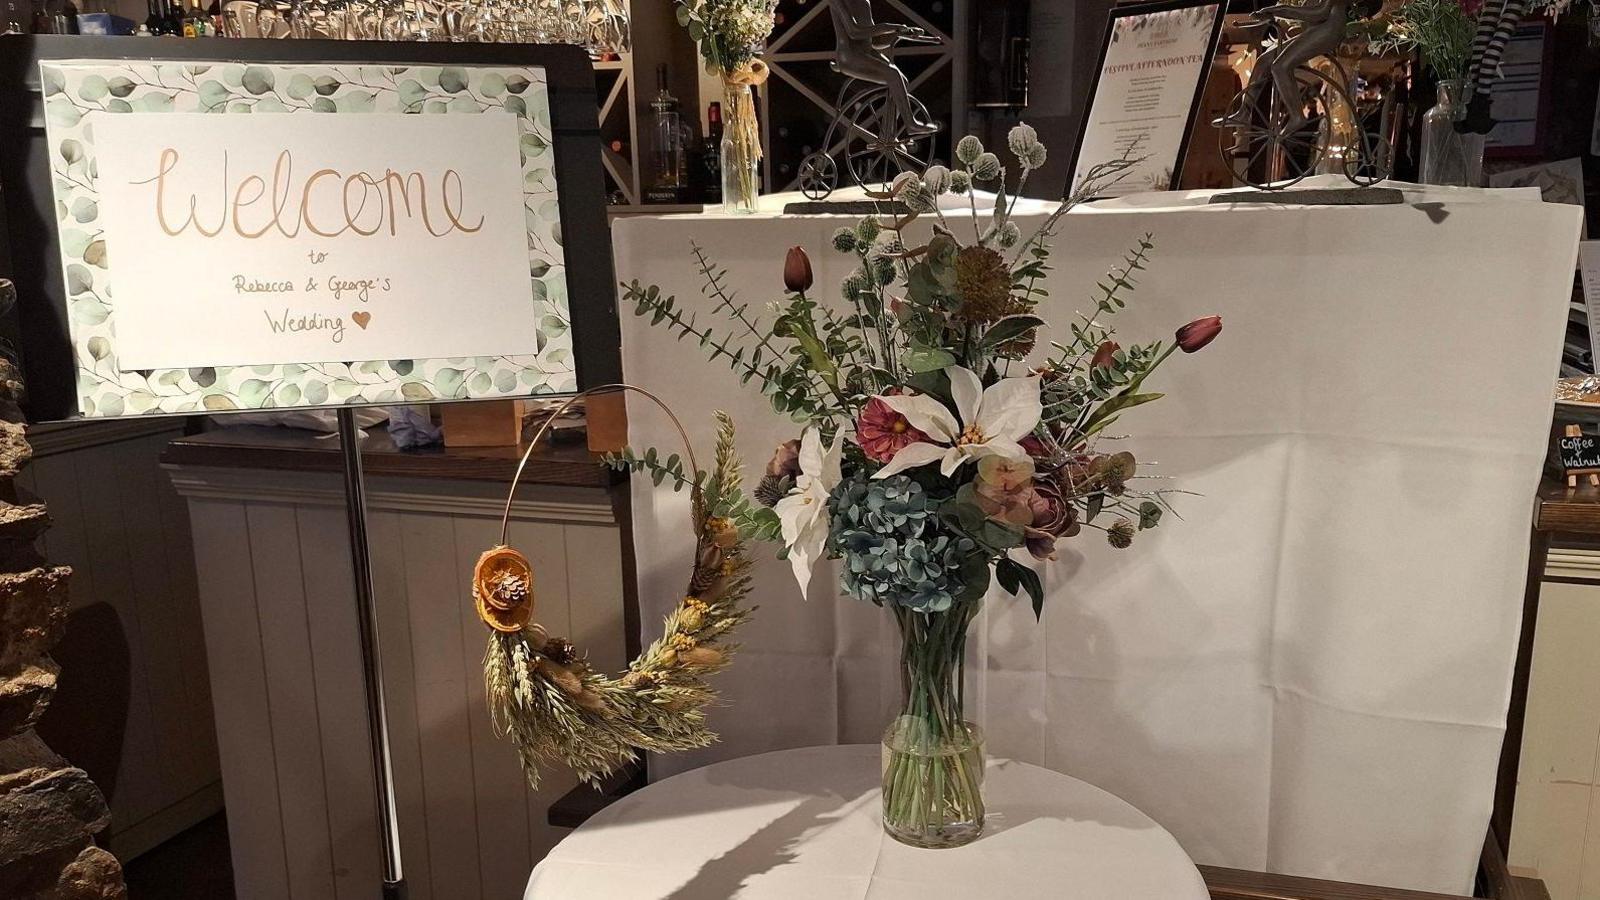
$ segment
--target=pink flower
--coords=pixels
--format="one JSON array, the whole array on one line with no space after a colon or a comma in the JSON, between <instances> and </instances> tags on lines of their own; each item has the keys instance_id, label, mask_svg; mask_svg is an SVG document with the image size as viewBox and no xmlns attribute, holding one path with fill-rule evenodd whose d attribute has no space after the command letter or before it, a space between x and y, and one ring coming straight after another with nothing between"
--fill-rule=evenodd
<instances>
[{"instance_id":1,"label":"pink flower","mask_svg":"<svg viewBox=\"0 0 1600 900\"><path fill-rule=\"evenodd\" d=\"M1044 478L1035 482L1030 498L1031 521L1024 526L1026 548L1033 557L1041 560L1054 558L1055 546L1057 538L1074 536L1081 531L1076 508L1066 496L1059 482L1051 478Z\"/></svg>"},{"instance_id":2,"label":"pink flower","mask_svg":"<svg viewBox=\"0 0 1600 900\"><path fill-rule=\"evenodd\" d=\"M927 435L911 425L905 416L893 409L877 397L872 397L864 406L857 420L856 440L867 457L881 463L887 463L902 449L911 444L928 440Z\"/></svg>"},{"instance_id":3,"label":"pink flower","mask_svg":"<svg viewBox=\"0 0 1600 900\"><path fill-rule=\"evenodd\" d=\"M998 456L988 456L979 461L977 475L973 483L975 503L990 518L1014 525L1029 526L1036 520L1032 505L1034 491L1034 466L1032 460L1026 457L1016 460Z\"/></svg>"}]
</instances>

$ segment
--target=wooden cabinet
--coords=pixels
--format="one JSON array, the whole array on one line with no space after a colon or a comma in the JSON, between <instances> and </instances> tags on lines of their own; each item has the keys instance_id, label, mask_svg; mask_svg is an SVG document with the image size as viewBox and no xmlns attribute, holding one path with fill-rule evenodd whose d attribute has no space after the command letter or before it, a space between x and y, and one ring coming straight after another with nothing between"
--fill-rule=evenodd
<instances>
[{"instance_id":1,"label":"wooden cabinet","mask_svg":"<svg viewBox=\"0 0 1600 900\"><path fill-rule=\"evenodd\" d=\"M196 465L182 453L169 453L169 472L191 515L239 900L343 900L376 896L380 861L341 481L332 472ZM480 672L485 636L466 591L477 554L497 541L504 481L383 475L383 462L367 462L369 522L405 876L412 900L496 900L520 896L531 867L566 832L546 824L546 808L576 783L567 771L549 769L539 791L528 790L511 747L491 733ZM587 648L595 665L615 670L624 664L620 539L606 487L533 485L512 506L510 541L532 559L538 579L538 617L549 629ZM425 471L433 458L391 455L389 462Z\"/></svg>"}]
</instances>

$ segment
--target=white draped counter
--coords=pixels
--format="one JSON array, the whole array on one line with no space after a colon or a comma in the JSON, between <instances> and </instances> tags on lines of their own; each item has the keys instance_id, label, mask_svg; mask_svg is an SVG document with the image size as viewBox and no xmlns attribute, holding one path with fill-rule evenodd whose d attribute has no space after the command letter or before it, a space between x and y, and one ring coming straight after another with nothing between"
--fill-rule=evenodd
<instances>
[{"instance_id":1,"label":"white draped counter","mask_svg":"<svg viewBox=\"0 0 1600 900\"><path fill-rule=\"evenodd\" d=\"M605 808L561 842L533 871L524 900L916 900L963 897L1015 900L1207 900L1210 896L1198 870L1165 830L1122 800L1084 782L1025 763L990 760L984 790L993 807L981 839L960 849L926 850L897 843L881 829L880 747L850 744L782 751L714 764L658 782Z\"/></svg>"},{"instance_id":2,"label":"white draped counter","mask_svg":"<svg viewBox=\"0 0 1600 900\"><path fill-rule=\"evenodd\" d=\"M1037 625L1026 601L996 596L977 627L974 693L992 752L1081 778L1126 799L1171 831L1195 862L1449 893L1468 893L1488 818L1518 630L1531 502L1544 454L1582 214L1577 208L1542 204L1534 193L1408 188L1407 205L1364 207L1207 206L1203 195L1152 194L1097 205L1069 214L1059 232L1043 317L1062 326L1087 301L1097 279L1147 232L1156 247L1118 327L1124 342L1164 338L1193 317L1221 313L1226 330L1201 354L1175 357L1145 386L1170 396L1121 418L1142 470L1170 479L1180 513L1120 552L1086 532L1040 570L1049 597ZM772 549L761 550L753 621L741 631L742 656L717 682L730 704L711 715L723 742L703 752L653 760L653 777L752 753L826 743L876 743L897 699L894 623L876 608L837 596L831 572L819 571L805 600ZM754 312L781 296L784 250L799 243L811 253L821 297L833 298L851 259L831 251L828 235L851 218L763 215L623 218L613 226L617 277L657 284L712 322L689 251L693 239L723 268ZM625 379L659 393L693 429L709 457L713 409L735 415L748 470L758 474L774 445L798 432L697 347L621 309ZM683 527L686 499L635 479L633 515L646 640L681 592L691 538ZM630 404L633 445L675 447L664 420L643 403Z\"/></svg>"}]
</instances>

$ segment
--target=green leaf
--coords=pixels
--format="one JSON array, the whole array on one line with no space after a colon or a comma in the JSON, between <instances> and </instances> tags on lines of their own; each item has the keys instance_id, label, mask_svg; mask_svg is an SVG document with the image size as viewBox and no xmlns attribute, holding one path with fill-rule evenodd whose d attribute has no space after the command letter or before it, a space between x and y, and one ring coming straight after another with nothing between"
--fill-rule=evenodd
<instances>
[{"instance_id":1,"label":"green leaf","mask_svg":"<svg viewBox=\"0 0 1600 900\"><path fill-rule=\"evenodd\" d=\"M203 408L215 411L239 409L233 400L222 394L211 394L204 397L202 401Z\"/></svg>"},{"instance_id":2,"label":"green leaf","mask_svg":"<svg viewBox=\"0 0 1600 900\"><path fill-rule=\"evenodd\" d=\"M223 106L232 95L228 87L221 82L214 80L205 80L198 85L197 92L202 110L211 110Z\"/></svg>"},{"instance_id":3,"label":"green leaf","mask_svg":"<svg viewBox=\"0 0 1600 900\"><path fill-rule=\"evenodd\" d=\"M1031 315L1012 315L999 320L986 331L981 342L982 347L993 347L1021 337L1046 323L1039 317Z\"/></svg>"},{"instance_id":4,"label":"green leaf","mask_svg":"<svg viewBox=\"0 0 1600 900\"><path fill-rule=\"evenodd\" d=\"M295 73L290 79L285 91L289 97L299 100L304 100L312 96L315 91L315 83L310 75L302 73Z\"/></svg>"},{"instance_id":5,"label":"green leaf","mask_svg":"<svg viewBox=\"0 0 1600 900\"><path fill-rule=\"evenodd\" d=\"M401 396L410 401L426 401L438 398L423 382L405 382L400 389ZM442 378L443 371L457 371L455 370L442 370L440 374Z\"/></svg>"},{"instance_id":6,"label":"green leaf","mask_svg":"<svg viewBox=\"0 0 1600 900\"><path fill-rule=\"evenodd\" d=\"M244 89L254 95L263 95L273 90L274 84L274 75L270 69L260 66L250 66L245 69L241 83Z\"/></svg>"},{"instance_id":7,"label":"green leaf","mask_svg":"<svg viewBox=\"0 0 1600 900\"><path fill-rule=\"evenodd\" d=\"M88 351L93 359L97 361L103 360L110 355L110 345L108 340L101 336L91 337L87 344Z\"/></svg>"},{"instance_id":8,"label":"green leaf","mask_svg":"<svg viewBox=\"0 0 1600 900\"><path fill-rule=\"evenodd\" d=\"M91 271L85 266L78 264L69 264L66 268L66 284L69 294L74 295L84 294L92 290L94 281Z\"/></svg>"},{"instance_id":9,"label":"green leaf","mask_svg":"<svg viewBox=\"0 0 1600 900\"><path fill-rule=\"evenodd\" d=\"M1139 521L1138 525L1140 530L1156 527L1162 517L1163 511L1159 505L1152 501L1145 501L1139 505Z\"/></svg>"},{"instance_id":10,"label":"green leaf","mask_svg":"<svg viewBox=\"0 0 1600 900\"><path fill-rule=\"evenodd\" d=\"M1027 592L1037 621L1042 615L1042 606L1044 598L1041 581L1037 573L1033 569L1004 556L996 562L995 575L1001 587L1013 596L1017 596L1020 589Z\"/></svg>"},{"instance_id":11,"label":"green leaf","mask_svg":"<svg viewBox=\"0 0 1600 900\"><path fill-rule=\"evenodd\" d=\"M1130 388L1112 397L1101 404L1085 423L1081 430L1081 434L1086 437L1095 433L1107 426L1113 418L1123 410L1164 398L1164 393L1144 393L1140 394L1130 393L1134 388Z\"/></svg>"},{"instance_id":12,"label":"green leaf","mask_svg":"<svg viewBox=\"0 0 1600 900\"><path fill-rule=\"evenodd\" d=\"M465 69L458 67L445 67L439 73L439 84L441 89L448 93L459 93L467 88L468 80Z\"/></svg>"},{"instance_id":13,"label":"green leaf","mask_svg":"<svg viewBox=\"0 0 1600 900\"><path fill-rule=\"evenodd\" d=\"M956 365L957 359L953 354L943 349L914 345L904 356L903 363L908 372L917 373L932 372Z\"/></svg>"},{"instance_id":14,"label":"green leaf","mask_svg":"<svg viewBox=\"0 0 1600 900\"><path fill-rule=\"evenodd\" d=\"M48 124L69 128L75 126L81 118L81 114L69 99L63 98L56 98L46 102L46 120Z\"/></svg>"}]
</instances>

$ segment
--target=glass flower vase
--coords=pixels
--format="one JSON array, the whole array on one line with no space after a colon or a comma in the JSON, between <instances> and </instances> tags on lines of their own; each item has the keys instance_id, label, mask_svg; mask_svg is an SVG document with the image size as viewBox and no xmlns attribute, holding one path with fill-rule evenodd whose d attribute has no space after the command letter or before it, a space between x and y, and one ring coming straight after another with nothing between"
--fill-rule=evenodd
<instances>
[{"instance_id":1,"label":"glass flower vase","mask_svg":"<svg viewBox=\"0 0 1600 900\"><path fill-rule=\"evenodd\" d=\"M752 85L734 80L724 80L724 135L720 148L723 212L727 214L749 214L758 210L759 198L761 152Z\"/></svg>"},{"instance_id":2,"label":"glass flower vase","mask_svg":"<svg viewBox=\"0 0 1600 900\"><path fill-rule=\"evenodd\" d=\"M1459 79L1444 79L1437 84L1437 103L1424 114L1421 134L1420 181L1426 184L1478 187L1481 182L1485 135L1457 130L1456 125L1467 116L1466 81Z\"/></svg>"},{"instance_id":3,"label":"glass flower vase","mask_svg":"<svg viewBox=\"0 0 1600 900\"><path fill-rule=\"evenodd\" d=\"M962 604L943 612L924 613L895 608L902 636L901 661L902 707L884 733L882 744L882 815L885 832L900 842L925 849L963 846L981 836L985 814L982 790L985 763L983 734L979 728L964 718L963 663L967 630L976 604Z\"/></svg>"}]
</instances>

